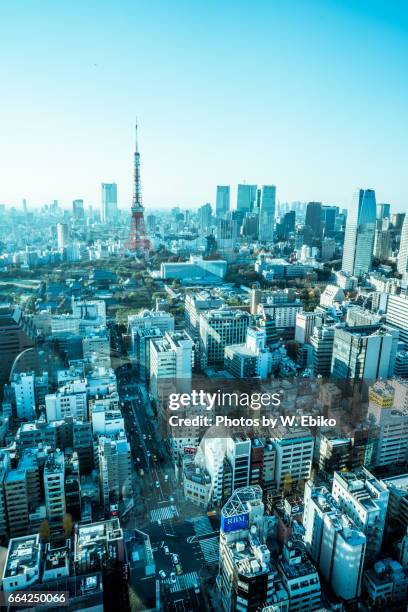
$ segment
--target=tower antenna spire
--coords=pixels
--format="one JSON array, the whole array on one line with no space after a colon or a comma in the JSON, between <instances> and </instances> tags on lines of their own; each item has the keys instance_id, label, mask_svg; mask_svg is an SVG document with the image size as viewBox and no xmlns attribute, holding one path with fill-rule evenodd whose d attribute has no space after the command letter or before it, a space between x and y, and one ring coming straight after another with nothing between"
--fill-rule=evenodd
<instances>
[{"instance_id":1,"label":"tower antenna spire","mask_svg":"<svg viewBox=\"0 0 408 612\"><path fill-rule=\"evenodd\" d=\"M135 129L135 140L134 163L133 198L131 210L131 220L129 236L126 245L126 249L131 252L147 252L151 250L151 245L146 233L142 201L141 179L140 168L140 155L138 147L138 122L136 116Z\"/></svg>"}]
</instances>

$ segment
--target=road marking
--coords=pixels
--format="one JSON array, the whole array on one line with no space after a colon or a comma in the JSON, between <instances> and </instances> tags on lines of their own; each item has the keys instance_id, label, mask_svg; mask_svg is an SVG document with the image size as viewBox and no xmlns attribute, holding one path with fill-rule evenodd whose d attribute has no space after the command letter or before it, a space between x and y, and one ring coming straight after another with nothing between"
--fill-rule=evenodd
<instances>
[{"instance_id":1,"label":"road marking","mask_svg":"<svg viewBox=\"0 0 408 612\"><path fill-rule=\"evenodd\" d=\"M150 522L156 522L168 520L178 517L178 512L177 508L173 505L168 506L152 509L150 512Z\"/></svg>"}]
</instances>

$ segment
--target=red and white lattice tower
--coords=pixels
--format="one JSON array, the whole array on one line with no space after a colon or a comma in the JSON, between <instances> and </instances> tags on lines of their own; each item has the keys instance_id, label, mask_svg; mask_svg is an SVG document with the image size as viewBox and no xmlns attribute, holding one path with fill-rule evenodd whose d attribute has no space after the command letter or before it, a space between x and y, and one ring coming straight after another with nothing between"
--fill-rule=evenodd
<instances>
[{"instance_id":1,"label":"red and white lattice tower","mask_svg":"<svg viewBox=\"0 0 408 612\"><path fill-rule=\"evenodd\" d=\"M133 198L131 210L131 220L129 236L125 246L127 251L135 253L148 253L152 249L151 244L147 236L144 219L144 209L142 203L140 168L140 154L138 150L137 127L137 122L136 125L136 143L134 157L134 185Z\"/></svg>"}]
</instances>

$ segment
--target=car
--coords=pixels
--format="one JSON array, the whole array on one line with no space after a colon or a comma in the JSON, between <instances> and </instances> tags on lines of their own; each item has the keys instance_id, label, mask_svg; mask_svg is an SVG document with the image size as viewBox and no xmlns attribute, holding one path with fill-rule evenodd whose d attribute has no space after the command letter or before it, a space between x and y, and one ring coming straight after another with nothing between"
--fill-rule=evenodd
<instances>
[{"instance_id":1,"label":"car","mask_svg":"<svg viewBox=\"0 0 408 612\"><path fill-rule=\"evenodd\" d=\"M181 575L183 571L181 566L180 564L176 564L175 567L177 575Z\"/></svg>"},{"instance_id":2,"label":"car","mask_svg":"<svg viewBox=\"0 0 408 612\"><path fill-rule=\"evenodd\" d=\"M146 436L147 438L146 434L143 434L143 439L146 440Z\"/></svg>"},{"instance_id":3,"label":"car","mask_svg":"<svg viewBox=\"0 0 408 612\"><path fill-rule=\"evenodd\" d=\"M198 584L196 582L194 585L194 592L197 594L201 593L200 592L200 588Z\"/></svg>"},{"instance_id":4,"label":"car","mask_svg":"<svg viewBox=\"0 0 408 612\"><path fill-rule=\"evenodd\" d=\"M160 484L159 481L155 481L155 486L156 488L160 488Z\"/></svg>"},{"instance_id":5,"label":"car","mask_svg":"<svg viewBox=\"0 0 408 612\"><path fill-rule=\"evenodd\" d=\"M165 482L168 482L169 477L168 474L165 474L164 477Z\"/></svg>"},{"instance_id":6,"label":"car","mask_svg":"<svg viewBox=\"0 0 408 612\"><path fill-rule=\"evenodd\" d=\"M141 460L140 457L136 457L136 460L139 464Z\"/></svg>"},{"instance_id":7,"label":"car","mask_svg":"<svg viewBox=\"0 0 408 612\"><path fill-rule=\"evenodd\" d=\"M164 570L160 570L159 573L160 578L165 579L167 575L165 571Z\"/></svg>"},{"instance_id":8,"label":"car","mask_svg":"<svg viewBox=\"0 0 408 612\"><path fill-rule=\"evenodd\" d=\"M171 554L170 553L169 548L166 544L166 546L164 546L164 553L167 555Z\"/></svg>"},{"instance_id":9,"label":"car","mask_svg":"<svg viewBox=\"0 0 408 612\"><path fill-rule=\"evenodd\" d=\"M174 564L178 564L179 560L179 559L177 554L172 554L172 560Z\"/></svg>"},{"instance_id":10,"label":"car","mask_svg":"<svg viewBox=\"0 0 408 612\"><path fill-rule=\"evenodd\" d=\"M169 499L169 500L172 504L175 500L174 497L170 496Z\"/></svg>"},{"instance_id":11,"label":"car","mask_svg":"<svg viewBox=\"0 0 408 612\"><path fill-rule=\"evenodd\" d=\"M176 582L176 574L173 572L171 572L170 577L171 582L174 583Z\"/></svg>"}]
</instances>

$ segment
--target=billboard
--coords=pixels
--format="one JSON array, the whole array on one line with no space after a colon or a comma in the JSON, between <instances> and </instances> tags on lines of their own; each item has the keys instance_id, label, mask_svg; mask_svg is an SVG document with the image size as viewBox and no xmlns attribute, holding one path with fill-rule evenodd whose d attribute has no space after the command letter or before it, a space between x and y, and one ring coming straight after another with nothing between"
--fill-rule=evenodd
<instances>
[{"instance_id":1,"label":"billboard","mask_svg":"<svg viewBox=\"0 0 408 612\"><path fill-rule=\"evenodd\" d=\"M249 520L249 513L244 513L229 517L221 516L221 530L226 533L248 528Z\"/></svg>"}]
</instances>

